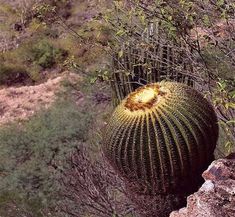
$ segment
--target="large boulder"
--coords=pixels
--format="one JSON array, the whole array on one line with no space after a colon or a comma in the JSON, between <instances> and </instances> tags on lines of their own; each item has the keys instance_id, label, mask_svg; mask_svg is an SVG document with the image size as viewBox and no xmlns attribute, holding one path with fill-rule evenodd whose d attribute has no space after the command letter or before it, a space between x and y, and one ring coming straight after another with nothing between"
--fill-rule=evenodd
<instances>
[{"instance_id":1,"label":"large boulder","mask_svg":"<svg viewBox=\"0 0 235 217\"><path fill-rule=\"evenodd\" d=\"M202 175L205 180L204 184L201 187L197 192L191 195L187 199L187 207L181 209L170 214L170 217L222 217L235 217L235 153L224 159L220 159L213 162L209 167Z\"/></svg>"}]
</instances>

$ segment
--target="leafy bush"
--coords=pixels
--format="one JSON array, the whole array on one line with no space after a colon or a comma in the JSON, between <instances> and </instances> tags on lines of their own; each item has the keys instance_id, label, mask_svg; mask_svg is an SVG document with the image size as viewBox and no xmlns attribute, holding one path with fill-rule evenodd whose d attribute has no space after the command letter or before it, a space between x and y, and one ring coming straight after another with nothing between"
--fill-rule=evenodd
<instances>
[{"instance_id":1,"label":"leafy bush","mask_svg":"<svg viewBox=\"0 0 235 217\"><path fill-rule=\"evenodd\" d=\"M67 56L67 52L65 50L58 48L55 47L47 41L45 40L41 40L39 41L29 49L28 54L29 59L34 63L32 64L38 65L44 68L50 68L56 63L60 62Z\"/></svg>"},{"instance_id":2,"label":"leafy bush","mask_svg":"<svg viewBox=\"0 0 235 217\"><path fill-rule=\"evenodd\" d=\"M15 77L12 75L17 75L21 72L21 76L16 77L22 78L23 74L27 75L33 81L38 81L42 78L41 73L42 69L52 68L52 67L61 65L68 55L67 51L53 44L53 42L46 38L42 38L42 35L39 35L24 41L19 47L13 50L10 50L4 53L0 54L0 56L2 63L0 67L0 73L5 75L0 77L1 83L6 83L9 77ZM18 81L21 82L21 80Z\"/></svg>"},{"instance_id":3,"label":"leafy bush","mask_svg":"<svg viewBox=\"0 0 235 217\"><path fill-rule=\"evenodd\" d=\"M58 101L51 109L42 112L20 127L14 126L0 129L0 150L0 208L3 201L2 200L6 192L18 192L20 197L27 198L24 200L31 201L36 198L38 202L44 205L51 205L51 203L57 196L57 192L60 187L55 180L58 175L65 165L64 160L70 151L71 151L80 145L79 144L87 140L89 126L91 123L91 116L77 108L74 104L69 101Z\"/></svg>"}]
</instances>

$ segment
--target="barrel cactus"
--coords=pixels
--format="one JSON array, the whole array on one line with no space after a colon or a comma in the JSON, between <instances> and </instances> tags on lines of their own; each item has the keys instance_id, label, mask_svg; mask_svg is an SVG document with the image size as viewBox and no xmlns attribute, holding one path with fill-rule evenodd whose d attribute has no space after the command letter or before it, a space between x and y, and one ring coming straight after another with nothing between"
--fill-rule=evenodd
<instances>
[{"instance_id":1,"label":"barrel cactus","mask_svg":"<svg viewBox=\"0 0 235 217\"><path fill-rule=\"evenodd\" d=\"M150 193L159 194L172 194L189 191L196 187L198 178L202 172L209 164L213 159L213 154L216 144L218 136L218 128L216 115L210 103L196 90L186 85L175 82L159 82L140 87L126 97L114 111L105 130L103 148L105 155L111 163L123 177L140 187L139 190Z\"/></svg>"}]
</instances>

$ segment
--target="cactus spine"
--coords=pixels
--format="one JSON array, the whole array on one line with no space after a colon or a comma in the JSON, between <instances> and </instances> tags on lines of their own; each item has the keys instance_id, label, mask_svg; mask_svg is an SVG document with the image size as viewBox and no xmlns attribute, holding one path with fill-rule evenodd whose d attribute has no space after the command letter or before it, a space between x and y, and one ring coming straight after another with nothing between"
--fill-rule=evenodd
<instances>
[{"instance_id":1,"label":"cactus spine","mask_svg":"<svg viewBox=\"0 0 235 217\"><path fill-rule=\"evenodd\" d=\"M197 179L213 158L213 153L215 148L218 135L218 128L216 115L212 107L206 99L199 93L191 87L175 82L160 82L147 85L139 88L126 97L115 110L106 128L104 139L104 150L105 154L113 166L126 178L139 186L143 187L145 192L161 194L176 193L195 188Z\"/></svg>"}]
</instances>

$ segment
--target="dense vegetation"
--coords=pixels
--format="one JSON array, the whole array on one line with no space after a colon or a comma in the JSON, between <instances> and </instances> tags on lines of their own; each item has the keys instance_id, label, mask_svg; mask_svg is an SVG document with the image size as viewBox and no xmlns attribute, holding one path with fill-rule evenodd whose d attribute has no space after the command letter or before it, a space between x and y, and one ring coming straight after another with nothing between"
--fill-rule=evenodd
<instances>
[{"instance_id":1,"label":"dense vegetation","mask_svg":"<svg viewBox=\"0 0 235 217\"><path fill-rule=\"evenodd\" d=\"M88 139L88 134L91 121L91 116L84 111L80 111L72 102L66 101L62 101L54 104L49 110L41 112L24 124L23 129L15 125L0 129L1 150L0 157L0 171L1 175L0 179L1 185L0 190L1 194L9 200L13 200L18 197L23 199L28 206L27 201L32 204L34 209L38 216L41 216L39 203L45 206L50 206L53 201L59 196L55 194L60 188L55 179L66 166L65 163L66 157L72 150L77 148L80 144ZM8 202L2 200L2 204ZM3 209L0 213L3 215Z\"/></svg>"}]
</instances>

